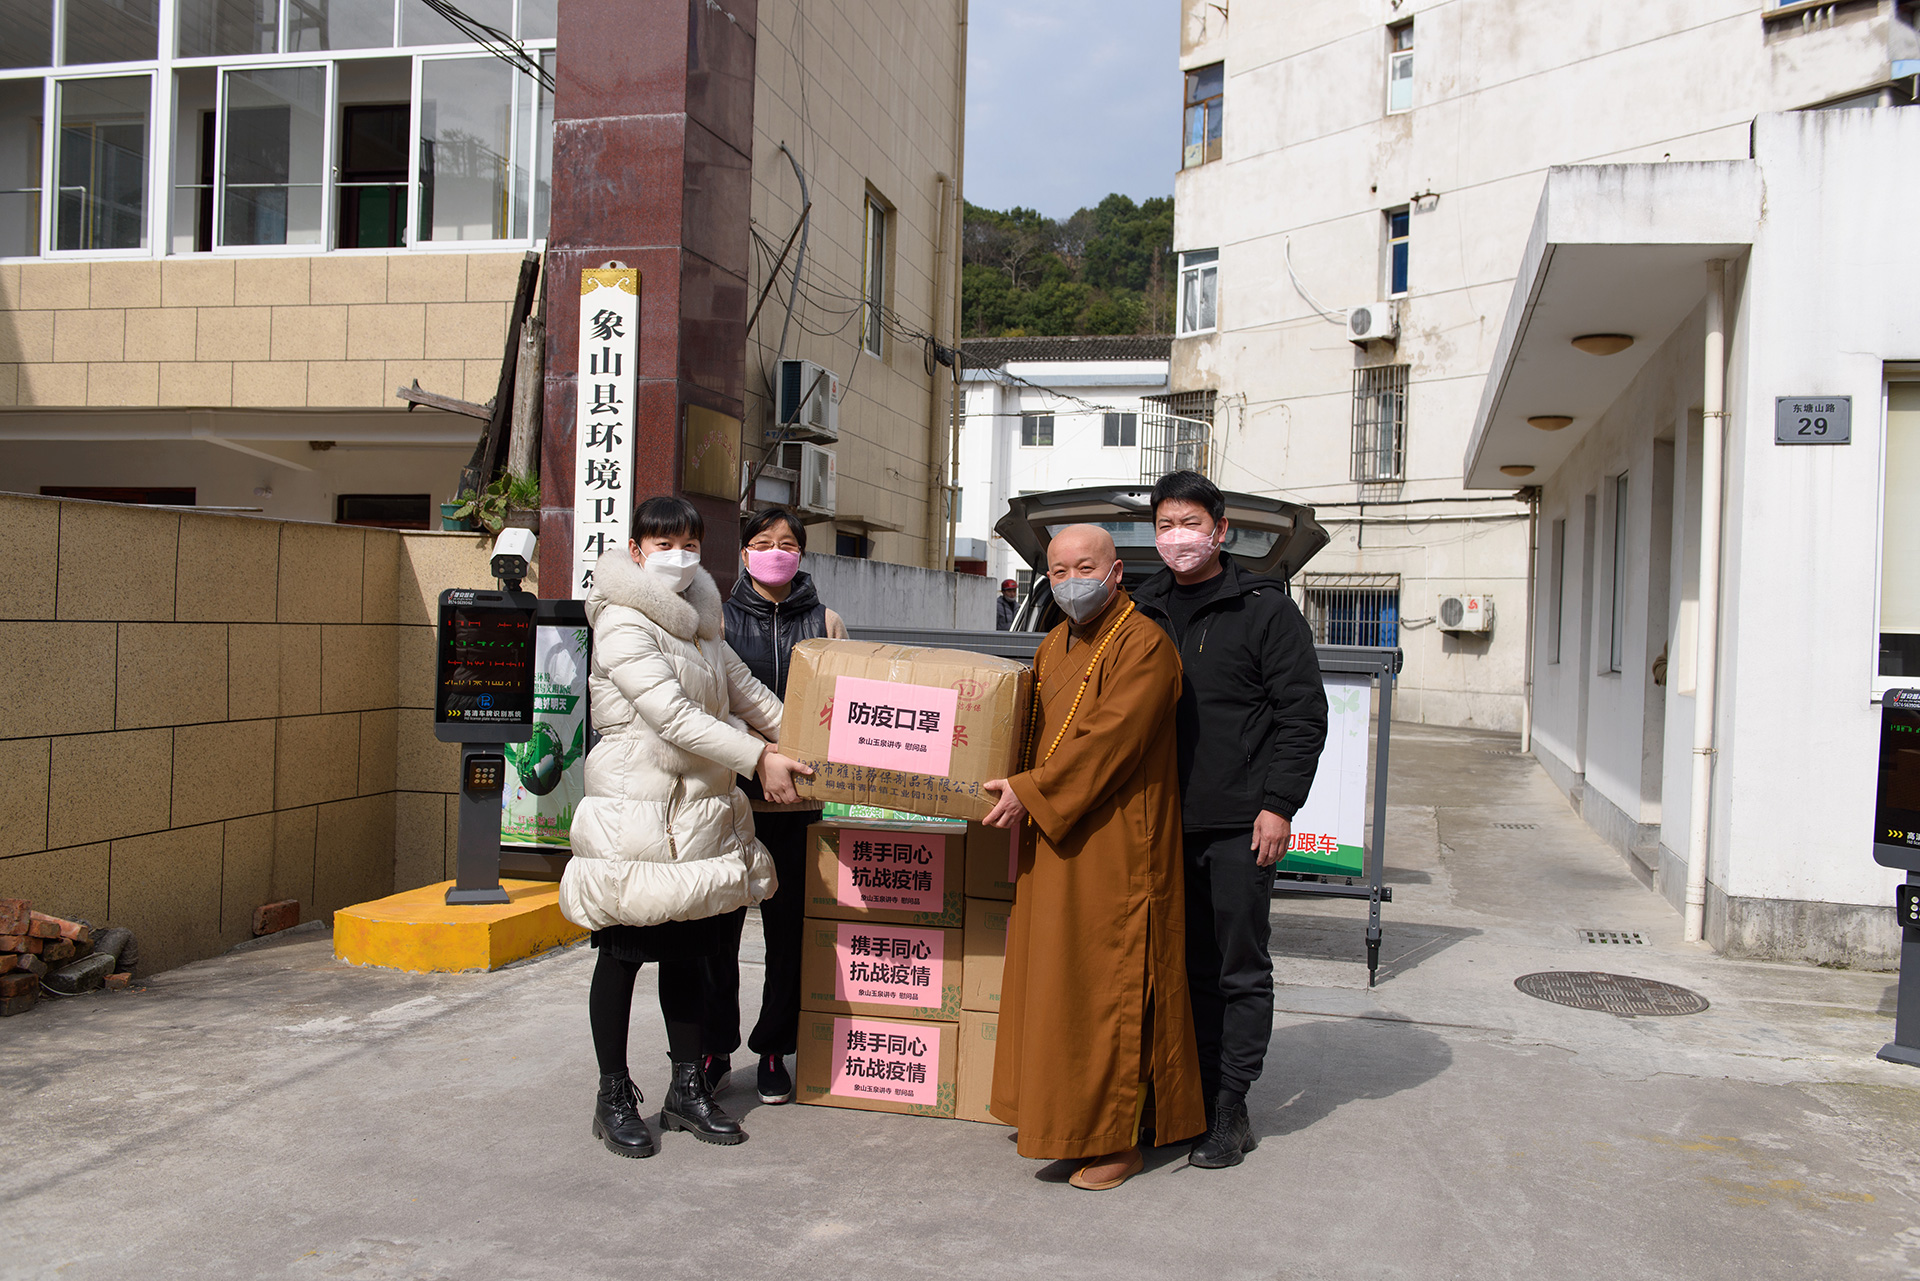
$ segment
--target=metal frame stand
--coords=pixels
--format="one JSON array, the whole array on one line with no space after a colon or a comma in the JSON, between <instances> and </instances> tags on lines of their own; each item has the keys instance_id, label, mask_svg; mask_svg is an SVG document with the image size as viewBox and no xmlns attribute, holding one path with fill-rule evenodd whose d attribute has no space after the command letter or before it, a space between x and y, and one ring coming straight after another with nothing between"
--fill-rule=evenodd
<instances>
[{"instance_id":1,"label":"metal frame stand","mask_svg":"<svg viewBox=\"0 0 1920 1281\"><path fill-rule=\"evenodd\" d=\"M1316 646L1322 672L1375 677L1380 693L1375 745L1372 838L1365 852L1365 883L1357 885L1307 881L1276 882L1272 895L1312 896L1366 900L1369 906L1365 935L1369 989L1375 985L1382 939L1381 905L1392 900L1392 887L1384 885L1384 855L1393 691L1403 652L1396 648Z\"/></svg>"},{"instance_id":2,"label":"metal frame stand","mask_svg":"<svg viewBox=\"0 0 1920 1281\"><path fill-rule=\"evenodd\" d=\"M505 765L504 742L466 742L461 745L461 788L458 809L456 883L446 891L445 902L449 905L504 905L511 901L500 883L499 837ZM481 781L481 775L490 773L492 782Z\"/></svg>"},{"instance_id":3,"label":"metal frame stand","mask_svg":"<svg viewBox=\"0 0 1920 1281\"><path fill-rule=\"evenodd\" d=\"M1897 991L1896 1021L1894 1038L1876 1053L1879 1059L1920 1068L1920 929L1909 923L1916 914L1915 898L1920 897L1920 873L1909 871L1897 904L1902 931L1902 939Z\"/></svg>"}]
</instances>

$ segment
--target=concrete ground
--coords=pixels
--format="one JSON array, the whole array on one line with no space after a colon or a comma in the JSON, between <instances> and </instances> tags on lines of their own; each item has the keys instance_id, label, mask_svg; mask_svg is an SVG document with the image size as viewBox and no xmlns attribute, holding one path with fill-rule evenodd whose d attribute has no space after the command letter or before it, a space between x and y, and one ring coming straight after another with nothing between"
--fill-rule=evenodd
<instances>
[{"instance_id":1,"label":"concrete ground","mask_svg":"<svg viewBox=\"0 0 1920 1281\"><path fill-rule=\"evenodd\" d=\"M1680 942L1680 921L1580 823L1510 737L1405 727L1396 731L1387 859L1395 888L1380 986L1366 990L1359 905L1276 900L1274 948L1281 985L1268 1071L1251 1099L1262 1146L1236 1171L1188 1169L1182 1148L1156 1151L1146 1173L1114 1193L1086 1194L1057 1183L1062 1170L1019 1158L1001 1127L752 1102L750 1087L726 1095L753 1135L744 1148L707 1148L678 1133L649 1161L615 1159L587 1135L594 1071L583 1010L592 953L578 948L492 974L424 976L354 969L333 961L324 933L285 939L154 977L144 992L55 1003L0 1025L1 1277L544 1278L821 1276L1339 1278L1920 1277L1920 1074L1873 1059L1892 1031L1892 976L1728 961ZM1685 984L1713 1003L1698 1016L1629 1019L1549 1005L1515 991L1515 976L1551 968L1608 970ZM633 1050L636 1079L655 1106L666 1088L664 1039L645 975ZM1579 942L1579 927L1642 931L1648 945L1603 947Z\"/></svg>"}]
</instances>

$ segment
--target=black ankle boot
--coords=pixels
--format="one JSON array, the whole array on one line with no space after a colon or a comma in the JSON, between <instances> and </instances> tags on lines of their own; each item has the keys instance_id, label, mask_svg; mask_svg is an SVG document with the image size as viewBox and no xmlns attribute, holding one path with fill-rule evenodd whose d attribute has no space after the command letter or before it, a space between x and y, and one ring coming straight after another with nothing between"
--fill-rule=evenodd
<instances>
[{"instance_id":1,"label":"black ankle boot","mask_svg":"<svg viewBox=\"0 0 1920 1281\"><path fill-rule=\"evenodd\" d=\"M641 1096L626 1071L615 1074L602 1074L590 1132L611 1152L628 1158L644 1158L654 1156L656 1149L654 1139L640 1112Z\"/></svg>"},{"instance_id":2,"label":"black ankle boot","mask_svg":"<svg viewBox=\"0 0 1920 1281\"><path fill-rule=\"evenodd\" d=\"M1224 1168L1240 1164L1246 1153L1257 1147L1258 1139L1251 1131L1244 1096L1221 1090L1212 1108L1208 1132L1193 1147L1188 1158L1191 1166L1210 1169Z\"/></svg>"},{"instance_id":3,"label":"black ankle boot","mask_svg":"<svg viewBox=\"0 0 1920 1281\"><path fill-rule=\"evenodd\" d=\"M678 1062L672 1063L672 1084L663 1103L660 1120L663 1131L686 1131L701 1141L721 1145L732 1145L744 1142L748 1137L739 1124L715 1103L707 1087L700 1061Z\"/></svg>"}]
</instances>

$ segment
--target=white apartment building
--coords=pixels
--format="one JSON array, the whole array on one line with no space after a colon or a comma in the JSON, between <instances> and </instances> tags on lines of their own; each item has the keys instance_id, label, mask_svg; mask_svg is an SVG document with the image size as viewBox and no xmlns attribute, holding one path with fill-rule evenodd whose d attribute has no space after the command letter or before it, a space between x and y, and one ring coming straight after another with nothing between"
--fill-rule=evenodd
<instances>
[{"instance_id":1,"label":"white apartment building","mask_svg":"<svg viewBox=\"0 0 1920 1281\"><path fill-rule=\"evenodd\" d=\"M960 432L955 558L957 570L985 574L993 580L1017 579L1023 601L1032 576L1026 564L992 528L1008 511L1008 499L1023 494L1102 485L1136 486L1143 481L1143 450L1156 426L1165 424L1170 339L1152 335L975 339L963 343L963 417Z\"/></svg>"},{"instance_id":2,"label":"white apartment building","mask_svg":"<svg viewBox=\"0 0 1920 1281\"><path fill-rule=\"evenodd\" d=\"M1874 863L1882 694L1920 684L1920 437L1920 321L1908 293L1920 270L1911 212L1920 204L1920 109L1762 114L1753 125L1752 159L1556 168L1548 174L1462 460L1468 486L1497 490L1505 470L1526 467L1541 494L1533 637L1533 753L1578 809L1677 910L1693 904L1695 930L1728 954L1887 967L1898 957L1893 871Z\"/></svg>"},{"instance_id":3,"label":"white apartment building","mask_svg":"<svg viewBox=\"0 0 1920 1281\"><path fill-rule=\"evenodd\" d=\"M1409 719L1517 730L1524 722L1530 477L1512 476L1510 493L1463 489L1460 462L1550 166L1747 160L1757 114L1814 107L1910 103L1919 48L1912 2L1845 0L1764 5L1748 0L1523 0L1398 0L1236 7L1182 0L1186 127L1175 198L1181 281L1171 374L1174 393L1213 399L1212 473L1221 486L1311 503L1335 539L1295 585L1311 618L1350 619L1407 651L1398 706ZM1448 630L1440 601L1453 593L1493 599L1491 631Z\"/></svg>"}]
</instances>

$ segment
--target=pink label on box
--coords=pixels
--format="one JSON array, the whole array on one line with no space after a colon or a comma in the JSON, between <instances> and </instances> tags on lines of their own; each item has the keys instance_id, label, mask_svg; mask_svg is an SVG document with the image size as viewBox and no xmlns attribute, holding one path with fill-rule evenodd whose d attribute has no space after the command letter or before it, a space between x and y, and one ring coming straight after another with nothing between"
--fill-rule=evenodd
<instances>
[{"instance_id":1,"label":"pink label on box","mask_svg":"<svg viewBox=\"0 0 1920 1281\"><path fill-rule=\"evenodd\" d=\"M836 949L835 1000L858 1003L878 1003L923 1008L939 1007L942 1003L944 935L938 930L839 922Z\"/></svg>"},{"instance_id":2,"label":"pink label on box","mask_svg":"<svg viewBox=\"0 0 1920 1281\"><path fill-rule=\"evenodd\" d=\"M932 1106L937 1105L942 1028L906 1026L856 1018L838 1017L834 1021L834 1039L829 1072L829 1092L838 1095Z\"/></svg>"},{"instance_id":3,"label":"pink label on box","mask_svg":"<svg viewBox=\"0 0 1920 1281\"><path fill-rule=\"evenodd\" d=\"M938 913L944 909L946 850L946 835L842 828L840 833L837 901L841 906Z\"/></svg>"},{"instance_id":4,"label":"pink label on box","mask_svg":"<svg viewBox=\"0 0 1920 1281\"><path fill-rule=\"evenodd\" d=\"M949 773L958 700L957 690L841 676L835 682L827 756L832 762L945 777Z\"/></svg>"}]
</instances>

